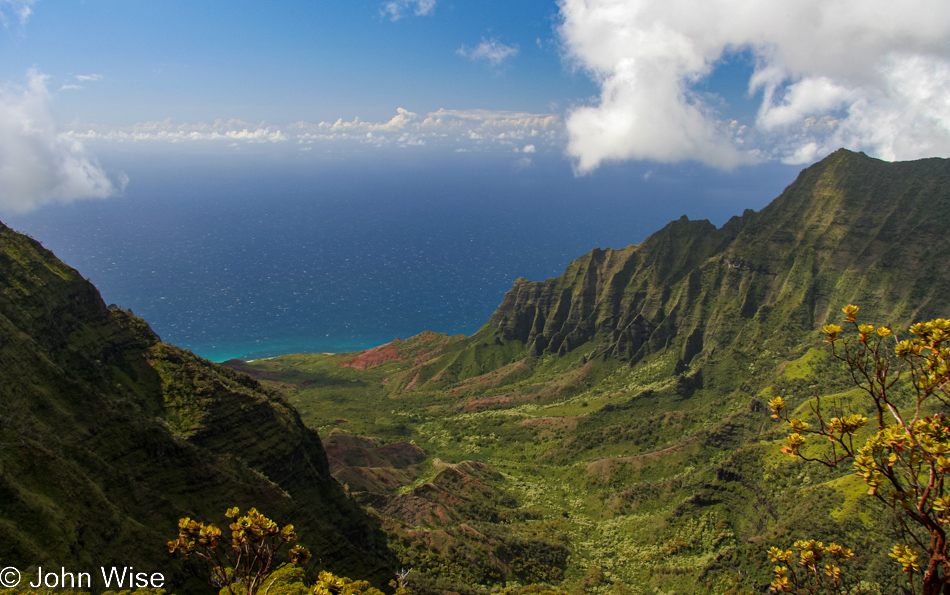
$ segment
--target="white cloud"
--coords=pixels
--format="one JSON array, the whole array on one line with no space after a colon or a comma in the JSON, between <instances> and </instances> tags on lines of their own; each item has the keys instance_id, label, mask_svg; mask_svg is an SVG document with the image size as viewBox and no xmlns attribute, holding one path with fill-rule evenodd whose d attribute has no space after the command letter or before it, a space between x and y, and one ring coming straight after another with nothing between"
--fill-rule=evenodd
<instances>
[{"instance_id":1,"label":"white cloud","mask_svg":"<svg viewBox=\"0 0 950 595\"><path fill-rule=\"evenodd\" d=\"M277 127L264 123L252 124L239 120L217 120L211 124L202 123L194 124L176 124L168 120L160 122L149 122L121 127L73 124L67 133L73 138L83 140L132 141L165 141L173 143L195 141L237 141L257 143L275 143L289 140L288 136Z\"/></svg>"},{"instance_id":2,"label":"white cloud","mask_svg":"<svg viewBox=\"0 0 950 595\"><path fill-rule=\"evenodd\" d=\"M16 16L21 26L25 24L32 12L31 6L38 0L0 0L0 22L5 28L9 26L10 13Z\"/></svg>"},{"instance_id":3,"label":"white cloud","mask_svg":"<svg viewBox=\"0 0 950 595\"><path fill-rule=\"evenodd\" d=\"M950 156L950 100L946 91L950 82L950 4L943 0L906 0L899 4L886 0L637 0L559 0L561 19L559 33L569 61L588 72L601 87L599 102L570 110L567 120L568 150L579 173L589 172L605 161L631 159L670 161L692 159L724 168L765 158L796 162L814 160L843 145L889 159L909 159L933 155ZM749 93L763 93L756 120L745 125L724 122L693 86L711 74L722 57L744 50L755 56L756 68L749 82Z\"/></svg>"},{"instance_id":4,"label":"white cloud","mask_svg":"<svg viewBox=\"0 0 950 595\"><path fill-rule=\"evenodd\" d=\"M517 44L511 46L503 44L494 38L486 39L483 38L480 44L476 47L472 49L467 49L464 45L456 51L457 53L473 60L486 60L493 66L498 66L506 59L517 54L519 50Z\"/></svg>"},{"instance_id":5,"label":"white cloud","mask_svg":"<svg viewBox=\"0 0 950 595\"><path fill-rule=\"evenodd\" d=\"M791 84L786 87L784 96L778 105L772 103L777 88L773 85L768 85L765 97L756 122L765 130L773 130L785 128L800 124L809 116L826 114L846 107L861 97L854 89L845 87L826 77L810 77Z\"/></svg>"},{"instance_id":6,"label":"white cloud","mask_svg":"<svg viewBox=\"0 0 950 595\"><path fill-rule=\"evenodd\" d=\"M380 10L381 16L388 17L393 21L398 20L404 16L406 12L412 10L416 16L423 16L431 14L434 10L437 0L393 0L383 3Z\"/></svg>"},{"instance_id":7,"label":"white cloud","mask_svg":"<svg viewBox=\"0 0 950 595\"><path fill-rule=\"evenodd\" d=\"M562 147L564 126L561 116L526 112L478 110L440 110L423 115L399 107L391 119L379 122L370 122L359 119L313 123L300 121L281 127L264 122L253 124L238 120L218 120L211 124L199 123L148 122L122 127L74 123L69 130L70 137L81 141L134 143L155 142L177 143L202 142L281 143L294 140L298 144L319 142L330 143L357 143L361 145L411 147L423 146L478 151L487 151L503 147L510 151L514 142L520 144L531 139L522 151L526 153L536 151L539 145Z\"/></svg>"},{"instance_id":8,"label":"white cloud","mask_svg":"<svg viewBox=\"0 0 950 595\"><path fill-rule=\"evenodd\" d=\"M75 75L75 80L82 82L95 82L99 81L103 79L103 75L99 74L90 74L88 75ZM82 89L84 86L77 84L72 84L68 83L64 84L60 87L60 90L75 90Z\"/></svg>"},{"instance_id":9,"label":"white cloud","mask_svg":"<svg viewBox=\"0 0 950 595\"><path fill-rule=\"evenodd\" d=\"M36 72L30 71L26 88L10 87L0 90L0 211L24 211L50 202L65 202L81 198L104 198L114 194L116 188L92 157L88 155L80 141L58 129L49 107L50 97L45 85L46 77Z\"/></svg>"}]
</instances>

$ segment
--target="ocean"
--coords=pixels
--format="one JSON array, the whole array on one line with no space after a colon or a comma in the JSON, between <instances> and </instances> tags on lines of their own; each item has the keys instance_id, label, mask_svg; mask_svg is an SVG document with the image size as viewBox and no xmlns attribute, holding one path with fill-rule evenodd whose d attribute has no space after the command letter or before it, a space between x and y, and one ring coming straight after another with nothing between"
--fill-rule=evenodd
<instances>
[{"instance_id":1,"label":"ocean","mask_svg":"<svg viewBox=\"0 0 950 595\"><path fill-rule=\"evenodd\" d=\"M682 214L720 224L747 208L761 209L796 177L799 168L775 164L724 172L689 163L674 165L638 164L610 165L579 179L561 155L534 155L530 163L499 154L390 153L384 160L371 154L303 161L257 152L237 154L137 150L100 154L102 165L112 173L124 172L131 180L120 197L47 206L28 214L4 213L4 223L37 239L96 285L107 303L115 303L146 319L162 338L212 360L254 359L295 352L345 352L363 349L425 331L471 334L483 325L517 277L540 280L560 274L570 261L597 247L620 247L637 242Z\"/></svg>"}]
</instances>

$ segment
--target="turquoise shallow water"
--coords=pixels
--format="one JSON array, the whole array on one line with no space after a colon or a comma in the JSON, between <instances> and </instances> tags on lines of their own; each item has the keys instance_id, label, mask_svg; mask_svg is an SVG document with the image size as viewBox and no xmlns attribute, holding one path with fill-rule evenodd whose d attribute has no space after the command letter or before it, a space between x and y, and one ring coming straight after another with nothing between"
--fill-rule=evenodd
<instances>
[{"instance_id":1,"label":"turquoise shallow water","mask_svg":"<svg viewBox=\"0 0 950 595\"><path fill-rule=\"evenodd\" d=\"M35 237L96 284L108 303L116 303L145 318L163 338L216 361L267 357L283 353L355 351L426 330L470 334L483 325L517 276L538 280L559 274L570 261L593 248L632 244L684 213L719 224L746 208L761 208L793 179L798 170L780 165L727 174L692 165L658 167L634 166L607 168L585 178L574 178L563 159L539 157L531 168L514 168L501 159L446 156L429 162L353 163L314 168L267 162L212 158L151 160L114 156L103 161L127 173L132 180L123 197L48 207L34 213L4 216L4 222Z\"/></svg>"}]
</instances>

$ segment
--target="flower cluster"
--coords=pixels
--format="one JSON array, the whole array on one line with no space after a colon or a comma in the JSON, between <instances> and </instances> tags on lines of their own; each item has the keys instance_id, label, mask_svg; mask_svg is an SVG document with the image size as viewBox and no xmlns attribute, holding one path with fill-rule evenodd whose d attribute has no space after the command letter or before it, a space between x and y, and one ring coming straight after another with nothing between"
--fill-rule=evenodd
<instances>
[{"instance_id":1,"label":"flower cluster","mask_svg":"<svg viewBox=\"0 0 950 595\"><path fill-rule=\"evenodd\" d=\"M920 583L925 593L941 592L950 586L950 541L944 537L950 518L950 419L944 411L950 404L950 321L940 318L910 326L910 339L899 340L891 328L857 322L858 307L850 304L843 309L845 321L856 334L845 338L843 327L830 323L821 329L835 357L847 365L855 385L865 393L868 416L853 410L861 404L832 401L830 414L822 408L822 398L817 395L807 403L810 410L800 407L791 414L792 407L780 396L769 400L773 418L784 420L791 428L782 451L791 456L832 466L851 459L854 471L868 485L868 493L878 499L892 513L902 536L889 555L907 576L912 586ZM836 549L834 554L819 542L802 541L795 544L801 558L799 565L816 574L823 558L841 556L850 550ZM772 588L787 593L796 582L789 566L776 567ZM773 549L769 556L776 562L788 562L793 553ZM836 586L840 570L831 563L822 570ZM809 445L808 436L819 436L825 440Z\"/></svg>"}]
</instances>

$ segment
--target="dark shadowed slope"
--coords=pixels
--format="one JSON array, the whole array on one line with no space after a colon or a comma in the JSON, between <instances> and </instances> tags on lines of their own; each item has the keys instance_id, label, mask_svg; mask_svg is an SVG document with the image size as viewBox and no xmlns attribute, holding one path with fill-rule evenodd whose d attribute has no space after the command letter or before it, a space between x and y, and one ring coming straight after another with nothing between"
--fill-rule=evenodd
<instances>
[{"instance_id":1,"label":"dark shadowed slope","mask_svg":"<svg viewBox=\"0 0 950 595\"><path fill-rule=\"evenodd\" d=\"M178 573L164 543L177 534L177 519L186 516L224 524L223 512L230 506L256 507L282 524L294 523L301 539L327 567L346 574L374 577L381 585L388 581L390 557L377 529L331 477L326 454L316 433L303 425L296 410L279 394L248 377L161 342L144 321L116 307L106 307L92 285L33 240L0 225L0 524L4 537L0 546L0 560L9 565L90 568L111 563Z\"/></svg>"}]
</instances>

